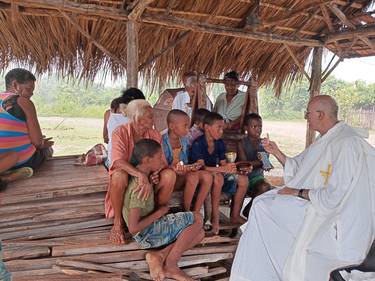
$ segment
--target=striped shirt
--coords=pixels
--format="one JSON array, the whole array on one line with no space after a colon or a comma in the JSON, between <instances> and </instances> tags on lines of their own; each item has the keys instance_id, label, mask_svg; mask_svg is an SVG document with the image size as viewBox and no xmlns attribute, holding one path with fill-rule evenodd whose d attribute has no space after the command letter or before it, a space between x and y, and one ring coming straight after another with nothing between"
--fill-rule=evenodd
<instances>
[{"instance_id":1,"label":"striped shirt","mask_svg":"<svg viewBox=\"0 0 375 281\"><path fill-rule=\"evenodd\" d=\"M30 136L28 130L26 122L15 117L7 112L3 107L3 102L9 97L15 94L11 93L1 93L0 96L0 158L1 154L13 151L18 153L19 159L16 166L20 165L28 161L32 157L36 150L35 146L31 142Z\"/></svg>"}]
</instances>

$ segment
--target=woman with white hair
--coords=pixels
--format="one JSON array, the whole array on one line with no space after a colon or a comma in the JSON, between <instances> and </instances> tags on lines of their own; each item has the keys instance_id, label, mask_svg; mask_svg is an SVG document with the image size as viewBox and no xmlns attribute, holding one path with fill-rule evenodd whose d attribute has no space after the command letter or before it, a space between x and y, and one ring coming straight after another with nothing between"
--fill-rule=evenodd
<instances>
[{"instance_id":1,"label":"woman with white hair","mask_svg":"<svg viewBox=\"0 0 375 281\"><path fill-rule=\"evenodd\" d=\"M149 178L143 173L135 168L136 163L132 163L131 156L136 142L142 139L153 139L161 144L161 136L159 132L153 129L154 122L153 115L153 110L150 104L144 100L132 100L127 107L126 112L129 119L129 123L122 125L115 130L112 135L112 163L109 170L110 178L110 183L105 202L105 210L107 218L114 217L114 224L111 230L110 240L117 243L125 243L124 232L124 221L122 215L123 204L125 191L128 184L128 176L130 175L138 178L139 187L134 190L139 193L140 198L146 199L150 193L152 187L152 183L156 184L157 202L159 206L167 205L172 193L176 178L175 172L170 169L163 169L158 174L154 174Z\"/></svg>"}]
</instances>

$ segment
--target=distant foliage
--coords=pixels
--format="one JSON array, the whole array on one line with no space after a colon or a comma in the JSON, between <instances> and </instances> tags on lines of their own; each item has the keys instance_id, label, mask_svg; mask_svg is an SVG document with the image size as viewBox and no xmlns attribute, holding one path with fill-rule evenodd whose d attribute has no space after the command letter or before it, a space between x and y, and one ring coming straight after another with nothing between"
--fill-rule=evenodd
<instances>
[{"instance_id":1,"label":"distant foliage","mask_svg":"<svg viewBox=\"0 0 375 281\"><path fill-rule=\"evenodd\" d=\"M113 99L121 95L121 87L107 87L94 83L74 82L52 76L50 77L43 77L38 79L35 93L32 99L37 107L38 116L94 117L101 118ZM280 98L275 98L272 87L264 87L259 90L259 106L261 115L266 119L281 120L294 120L303 118L303 113L306 108L309 97L309 83L305 79L294 83L289 87L284 89ZM359 109L372 109L375 105L375 84L367 84L363 81L357 81L352 83L337 79L332 76L324 82L321 93L331 95L338 101L341 117L344 119L349 111ZM150 89L142 88L149 102L153 105L157 101L158 96L162 89ZM212 98L216 98L224 89L223 84L214 84L206 89ZM4 80L3 75L0 79L0 88L5 90ZM168 85L171 87L181 87L175 82L176 85Z\"/></svg>"},{"instance_id":2,"label":"distant foliage","mask_svg":"<svg viewBox=\"0 0 375 281\"><path fill-rule=\"evenodd\" d=\"M300 119L303 118L303 113L306 109L309 98L309 84L307 80L294 82L289 88L285 88L279 98L274 98L274 93L271 87L261 88L259 92L259 106L262 116L267 119L282 120ZM349 111L362 108L363 109L373 108L375 105L375 84L367 84L363 81L357 81L352 83L337 79L331 75L322 85L321 93L333 96L338 103L340 111L339 112L341 118L345 118Z\"/></svg>"}]
</instances>

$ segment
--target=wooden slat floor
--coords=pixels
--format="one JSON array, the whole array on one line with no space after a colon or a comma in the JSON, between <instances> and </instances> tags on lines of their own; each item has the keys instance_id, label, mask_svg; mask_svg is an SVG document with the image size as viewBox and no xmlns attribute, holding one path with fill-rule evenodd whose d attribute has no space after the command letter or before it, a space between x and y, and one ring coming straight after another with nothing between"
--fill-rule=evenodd
<instances>
[{"instance_id":1,"label":"wooden slat floor","mask_svg":"<svg viewBox=\"0 0 375 281\"><path fill-rule=\"evenodd\" d=\"M0 238L3 244L3 258L8 270L12 273L13 281L80 280L104 281L133 280L150 280L147 265L144 259L145 251L141 249L128 236L126 245L115 245L109 242L108 235L113 221L104 219L104 198L108 179L107 173L103 166L82 167L73 165L75 156L58 157L46 162L42 168L36 172L32 178L10 184L6 190L0 193ZM180 266L197 280L228 280L228 266L234 254L239 239L222 236L205 237L202 244L186 252L181 261ZM180 195L176 193L172 201L171 206L177 206Z\"/></svg>"}]
</instances>

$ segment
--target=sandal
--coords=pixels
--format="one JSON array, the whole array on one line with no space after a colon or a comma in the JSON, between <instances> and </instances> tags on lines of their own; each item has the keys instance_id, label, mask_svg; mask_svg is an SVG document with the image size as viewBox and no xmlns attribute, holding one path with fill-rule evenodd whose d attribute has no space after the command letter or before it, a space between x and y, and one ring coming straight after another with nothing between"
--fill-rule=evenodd
<instances>
[{"instance_id":1,"label":"sandal","mask_svg":"<svg viewBox=\"0 0 375 281\"><path fill-rule=\"evenodd\" d=\"M7 171L1 175L2 180L8 183L9 182L10 182L21 179L26 179L32 177L33 173L33 169L30 167L23 167L16 169Z\"/></svg>"},{"instance_id":2,"label":"sandal","mask_svg":"<svg viewBox=\"0 0 375 281\"><path fill-rule=\"evenodd\" d=\"M204 224L203 229L204 227L205 232L206 230L207 232L212 230L212 224L210 220L207 220Z\"/></svg>"}]
</instances>

